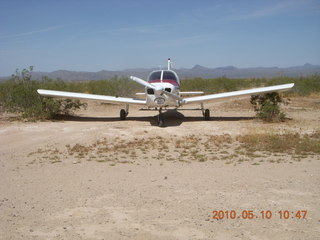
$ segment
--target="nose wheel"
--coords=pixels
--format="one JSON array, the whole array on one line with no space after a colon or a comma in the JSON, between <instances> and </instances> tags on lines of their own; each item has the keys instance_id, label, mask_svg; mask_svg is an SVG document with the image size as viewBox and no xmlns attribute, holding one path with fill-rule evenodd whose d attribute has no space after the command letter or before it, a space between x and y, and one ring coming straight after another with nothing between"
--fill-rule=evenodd
<instances>
[{"instance_id":1,"label":"nose wheel","mask_svg":"<svg viewBox=\"0 0 320 240\"><path fill-rule=\"evenodd\" d=\"M164 127L164 116L162 112L162 108L159 109L158 122L158 126L160 127Z\"/></svg>"}]
</instances>

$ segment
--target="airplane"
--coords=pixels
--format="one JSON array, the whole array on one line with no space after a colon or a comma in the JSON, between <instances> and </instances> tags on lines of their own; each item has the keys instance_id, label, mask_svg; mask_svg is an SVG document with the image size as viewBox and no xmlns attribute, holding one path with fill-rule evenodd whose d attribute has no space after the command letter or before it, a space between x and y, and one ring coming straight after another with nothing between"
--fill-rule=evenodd
<instances>
[{"instance_id":1,"label":"airplane","mask_svg":"<svg viewBox=\"0 0 320 240\"><path fill-rule=\"evenodd\" d=\"M142 105L159 110L158 121L158 125L163 128L164 124L163 108L171 107L178 108L191 103L200 103L202 113L205 120L210 120L210 110L204 108L204 102L212 102L224 100L232 98L238 98L247 96L256 95L272 92L282 92L291 89L294 85L294 83L264 87L221 93L206 95L202 91L182 92L180 90L180 85L181 83L176 72L172 70L172 63L170 57L167 63L168 65L166 70L155 70L150 73L147 81L137 77L131 76L129 79L138 83L145 87L145 93L137 93L138 97L144 95L146 99L128 98L122 97L80 93L60 91L39 89L37 91L41 96L75 99L98 100L104 102L118 104L124 104L126 107L120 110L120 120L125 120L129 112L129 105ZM192 97L182 97L184 96L190 96ZM193 95L199 95L197 96L192 96Z\"/></svg>"}]
</instances>

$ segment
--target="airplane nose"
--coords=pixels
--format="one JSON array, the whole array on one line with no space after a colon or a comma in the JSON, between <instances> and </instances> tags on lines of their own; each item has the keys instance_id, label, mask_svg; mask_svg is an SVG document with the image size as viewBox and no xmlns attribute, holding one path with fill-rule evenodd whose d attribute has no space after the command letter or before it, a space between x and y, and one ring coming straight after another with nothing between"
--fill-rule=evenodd
<instances>
[{"instance_id":1,"label":"airplane nose","mask_svg":"<svg viewBox=\"0 0 320 240\"><path fill-rule=\"evenodd\" d=\"M162 95L163 89L161 86L156 86L155 89L155 95L159 96Z\"/></svg>"}]
</instances>

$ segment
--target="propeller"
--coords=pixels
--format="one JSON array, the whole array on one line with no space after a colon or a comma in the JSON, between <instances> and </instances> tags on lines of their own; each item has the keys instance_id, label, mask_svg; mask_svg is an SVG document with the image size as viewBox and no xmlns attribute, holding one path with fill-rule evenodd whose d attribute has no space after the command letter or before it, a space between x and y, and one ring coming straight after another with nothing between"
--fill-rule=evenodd
<instances>
[{"instance_id":1,"label":"propeller","mask_svg":"<svg viewBox=\"0 0 320 240\"><path fill-rule=\"evenodd\" d=\"M130 75L130 79L142 85L144 85L144 86L155 90L156 89L155 86L149 83L144 80L137 77L131 76Z\"/></svg>"},{"instance_id":2,"label":"propeller","mask_svg":"<svg viewBox=\"0 0 320 240\"><path fill-rule=\"evenodd\" d=\"M185 103L185 100L179 96L171 93L167 91L163 90L163 92L162 90L163 94L167 95L167 96L179 101L182 103Z\"/></svg>"},{"instance_id":3,"label":"propeller","mask_svg":"<svg viewBox=\"0 0 320 240\"><path fill-rule=\"evenodd\" d=\"M130 76L130 79L146 87L153 89L157 95L165 94L167 96L176 100L181 101L179 102L184 102L184 99L177 95L171 93L167 91L160 86L159 85L155 86L153 84L149 83L142 79L132 76Z\"/></svg>"}]
</instances>

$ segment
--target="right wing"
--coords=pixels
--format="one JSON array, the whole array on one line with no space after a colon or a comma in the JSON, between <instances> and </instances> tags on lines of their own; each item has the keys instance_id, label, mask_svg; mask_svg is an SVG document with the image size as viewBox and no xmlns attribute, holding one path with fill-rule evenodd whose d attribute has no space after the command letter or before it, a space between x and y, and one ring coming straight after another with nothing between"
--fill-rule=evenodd
<instances>
[{"instance_id":1,"label":"right wing","mask_svg":"<svg viewBox=\"0 0 320 240\"><path fill-rule=\"evenodd\" d=\"M185 95L200 95L205 93L202 91L191 91L189 92L179 92L180 96Z\"/></svg>"},{"instance_id":2,"label":"right wing","mask_svg":"<svg viewBox=\"0 0 320 240\"><path fill-rule=\"evenodd\" d=\"M49 90L38 89L37 91L40 95L44 96L53 97L67 98L74 99L78 99L97 100L102 101L110 103L123 104L129 104L144 105L146 104L146 100L142 100L130 98L118 97L101 95L89 94L80 93L68 92L61 91Z\"/></svg>"},{"instance_id":3,"label":"right wing","mask_svg":"<svg viewBox=\"0 0 320 240\"><path fill-rule=\"evenodd\" d=\"M214 102L223 101L224 99L245 97L252 95L257 95L265 93L274 92L280 92L285 91L291 89L294 85L294 83L289 83L291 84L286 84L273 86L257 88L252 89L235 91L231 92L220 93L208 95L194 97L184 98L184 104L199 102L205 102L210 101Z\"/></svg>"}]
</instances>

